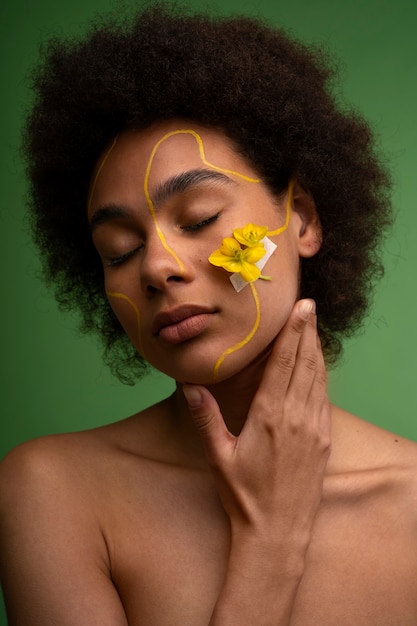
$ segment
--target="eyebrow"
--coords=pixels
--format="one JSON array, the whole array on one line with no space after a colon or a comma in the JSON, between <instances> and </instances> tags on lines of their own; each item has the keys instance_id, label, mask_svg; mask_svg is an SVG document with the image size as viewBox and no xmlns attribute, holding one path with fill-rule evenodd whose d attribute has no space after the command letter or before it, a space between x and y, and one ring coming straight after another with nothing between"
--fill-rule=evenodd
<instances>
[{"instance_id":1,"label":"eyebrow","mask_svg":"<svg viewBox=\"0 0 417 626\"><path fill-rule=\"evenodd\" d=\"M160 184L150 193L154 207L157 208L166 201L173 195L178 193L182 193L191 188L207 181L223 184L234 184L234 181L224 174L219 172L208 169L194 169L173 176Z\"/></svg>"},{"instance_id":2,"label":"eyebrow","mask_svg":"<svg viewBox=\"0 0 417 626\"><path fill-rule=\"evenodd\" d=\"M128 210L121 206L114 204L110 204L99 208L95 211L90 220L90 231L93 232L100 225L116 219L123 218L128 218L130 214Z\"/></svg>"},{"instance_id":3,"label":"eyebrow","mask_svg":"<svg viewBox=\"0 0 417 626\"><path fill-rule=\"evenodd\" d=\"M161 183L152 191L151 195L152 203L155 209L159 207L170 198L174 194L181 193L200 184L208 181L222 184L235 184L234 181L223 173L207 169L196 169L180 173L173 176ZM93 214L90 220L90 230L92 232L100 225L116 219L130 217L130 213L127 208L111 203L111 204L98 208Z\"/></svg>"}]
</instances>

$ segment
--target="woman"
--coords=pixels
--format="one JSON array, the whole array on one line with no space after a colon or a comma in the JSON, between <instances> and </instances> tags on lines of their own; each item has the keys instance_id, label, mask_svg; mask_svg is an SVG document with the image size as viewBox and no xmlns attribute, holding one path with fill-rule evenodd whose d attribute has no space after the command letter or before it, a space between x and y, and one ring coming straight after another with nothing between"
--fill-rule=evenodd
<instances>
[{"instance_id":1,"label":"woman","mask_svg":"<svg viewBox=\"0 0 417 626\"><path fill-rule=\"evenodd\" d=\"M11 624L367 624L416 624L416 446L360 420L327 402L325 363L334 362L341 351L341 337L356 328L367 307L370 284L380 266L376 252L380 237L390 220L387 177L373 151L370 131L362 120L340 110L328 90L329 71L320 56L261 23L247 19L192 16L159 5L139 13L130 25L100 24L83 41L53 42L35 79L37 98L26 132L34 232L44 253L46 273L57 285L59 300L82 311L85 327L99 331L118 374L129 378L149 363L178 381L174 395L133 417L93 431L39 439L13 450L2 465L2 577Z\"/></svg>"}]
</instances>

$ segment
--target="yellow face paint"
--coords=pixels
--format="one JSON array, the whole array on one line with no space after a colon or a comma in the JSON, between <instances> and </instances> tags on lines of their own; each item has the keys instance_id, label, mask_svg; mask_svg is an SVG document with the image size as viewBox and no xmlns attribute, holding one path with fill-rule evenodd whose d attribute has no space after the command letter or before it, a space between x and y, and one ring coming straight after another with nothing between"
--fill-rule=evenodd
<instances>
[{"instance_id":1,"label":"yellow face paint","mask_svg":"<svg viewBox=\"0 0 417 626\"><path fill-rule=\"evenodd\" d=\"M106 290L106 295L111 298L118 298L126 301L134 310L137 322L137 326L138 348L140 353L144 358L144 352L141 337L141 329L140 314L138 309L134 302L126 295L122 293L112 292ZM91 205L94 193L99 176L106 162L117 142L119 136L116 136L104 155L97 170L92 183L87 205L88 213L91 211Z\"/></svg>"},{"instance_id":2,"label":"yellow face paint","mask_svg":"<svg viewBox=\"0 0 417 626\"><path fill-rule=\"evenodd\" d=\"M144 183L144 191L146 199L157 233L164 248L174 257L178 264L182 274L184 270L184 265L174 251L170 248L160 227L157 220L155 208L149 192L149 180L151 173L153 162L159 148L165 141L174 136L184 134L191 135L196 141L202 163L209 168L227 175L229 174L251 183L260 183L260 179L249 177L239 172L214 165L208 161L205 154L204 145L201 135L192 129L178 129L167 133L157 142L152 150L145 172ZM229 353L233 352L249 341L256 331L260 318L259 301L254 287L252 290L256 304L257 312L257 321L253 329L244 341L229 349L222 355L215 367L215 378L222 361Z\"/></svg>"},{"instance_id":3,"label":"yellow face paint","mask_svg":"<svg viewBox=\"0 0 417 626\"><path fill-rule=\"evenodd\" d=\"M115 146L118 139L117 135L110 146L105 153L97 170L92 183L90 192L88 200L87 207L88 213L90 212L91 206L92 201L97 182L99 176L110 154Z\"/></svg>"},{"instance_id":4,"label":"yellow face paint","mask_svg":"<svg viewBox=\"0 0 417 626\"><path fill-rule=\"evenodd\" d=\"M216 363L214 368L213 375L214 381L218 380L219 370L226 357L247 345L254 336L260 324L260 307L259 298L253 281L249 283L255 303L256 309L256 317L254 325L248 335L240 342L224 351ZM280 234L288 228L290 220L292 201L293 196L294 180L289 181L286 206L286 216L284 225L275 230L266 232L266 236L275 236ZM234 284L236 291L238 291L237 287ZM260 279L263 276L259 276Z\"/></svg>"},{"instance_id":5,"label":"yellow face paint","mask_svg":"<svg viewBox=\"0 0 417 626\"><path fill-rule=\"evenodd\" d=\"M125 300L133 309L135 313L137 322L138 349L142 357L145 358L143 346L141 338L141 326L140 313L135 303L125 294L116 292L106 291L107 296L113 298Z\"/></svg>"},{"instance_id":6,"label":"yellow face paint","mask_svg":"<svg viewBox=\"0 0 417 626\"><path fill-rule=\"evenodd\" d=\"M240 342L231 347L224 351L216 363L214 369L213 373L213 377L215 382L217 381L220 367L227 356L231 354L245 346L252 339L256 332L259 326L260 320L260 307L259 298L254 284L250 282L250 286L254 300L256 308L256 317L254 325L248 335Z\"/></svg>"},{"instance_id":7,"label":"yellow face paint","mask_svg":"<svg viewBox=\"0 0 417 626\"><path fill-rule=\"evenodd\" d=\"M293 197L294 181L295 180L291 179L288 185L287 199L286 206L286 217L284 225L275 230L267 232L267 236L275 236L280 234L288 228L290 220L291 208Z\"/></svg>"},{"instance_id":8,"label":"yellow face paint","mask_svg":"<svg viewBox=\"0 0 417 626\"><path fill-rule=\"evenodd\" d=\"M151 153L146 170L144 184L144 190L146 199L158 234L162 244L168 252L170 252L178 262L181 272L183 272L184 267L182 262L167 244L164 236L158 224L155 209L149 193L149 179L154 158L161 144L168 139L173 136L181 134L190 134L196 141L198 146L200 157L204 165L216 171L226 174L232 175L251 183L260 183L260 179L256 179L245 175L230 169L222 168L211 163L206 159L203 141L201 137L196 131L189 129L179 129L165 134L155 145ZM255 323L249 334L239 343L229 348L221 355L216 364L214 370L214 380L217 379L219 369L225 358L248 343L254 335L260 323L260 310L259 299L255 287L250 284L256 307L256 318ZM287 227L289 218L287 218L286 225L279 231L282 232ZM270 234L280 234L278 232Z\"/></svg>"},{"instance_id":9,"label":"yellow face paint","mask_svg":"<svg viewBox=\"0 0 417 626\"><path fill-rule=\"evenodd\" d=\"M156 231L161 242L166 251L173 256L177 263L181 274L185 271L183 263L173 249L169 246L157 220L155 208L149 190L149 181L152 169L153 162L159 148L166 140L176 135L185 134L191 135L195 139L202 162L211 169L225 174L229 174L251 183L259 183L261 180L250 177L238 172L215 165L209 162L206 157L202 138L196 131L189 129L180 129L166 133L156 143L151 152L145 172L144 183L144 192L148 207L155 226ZM125 294L116 292L106 291L108 297L122 299L129 303L135 313L137 321L137 327L139 351L143 357L144 355L143 343L141 337L141 328L140 313L134 302ZM104 155L95 175L91 188L88 204L88 210L90 210L93 196L98 178L105 164L117 141L117 136ZM231 349L233 352L237 347Z\"/></svg>"},{"instance_id":10,"label":"yellow face paint","mask_svg":"<svg viewBox=\"0 0 417 626\"><path fill-rule=\"evenodd\" d=\"M148 206L155 225L157 233L164 248L174 257L178 264L182 274L184 270L184 265L173 250L168 245L164 235L159 226L156 216L155 208L149 192L149 179L154 158L161 144L171 137L182 134L189 134L196 140L202 162L210 168L225 174L230 174L240 178L248 182L259 183L260 179L254 179L246 176L240 173L217 166L207 161L205 154L203 141L201 137L196 131L189 129L180 129L166 133L155 145L151 153L146 169L144 181L144 191Z\"/></svg>"},{"instance_id":11,"label":"yellow face paint","mask_svg":"<svg viewBox=\"0 0 417 626\"><path fill-rule=\"evenodd\" d=\"M161 137L153 147L146 167L143 185L146 201L158 236L164 249L173 257L178 265L180 274L184 273L184 264L175 252L168 244L164 234L159 226L154 205L149 190L149 180L151 175L153 162L160 146L171 137L183 134L192 136L196 142L202 163L209 168L227 175L231 175L250 183L261 183L260 179L250 177L239 172L218 166L208 161L206 157L202 138L199 133L191 129L179 129L167 133ZM254 284L250 282L250 287L254 301L256 312L255 322L251 330L243 340L225 350L216 362L213 373L214 382L218 379L220 368L226 357L247 345L254 336L260 324L260 305L259 298ZM139 309L131 298L122 292L106 291L108 297L126 301L134 311L137 323L138 348L141 355L145 358L141 333L141 321ZM116 137L104 155L98 168L92 183L88 201L88 210L90 211L93 196L99 176L110 154L116 145L118 137ZM290 181L288 189L288 196L286 206L286 216L284 225L275 230L267 231L267 236L277 236L288 228L290 218L293 186L294 182Z\"/></svg>"}]
</instances>

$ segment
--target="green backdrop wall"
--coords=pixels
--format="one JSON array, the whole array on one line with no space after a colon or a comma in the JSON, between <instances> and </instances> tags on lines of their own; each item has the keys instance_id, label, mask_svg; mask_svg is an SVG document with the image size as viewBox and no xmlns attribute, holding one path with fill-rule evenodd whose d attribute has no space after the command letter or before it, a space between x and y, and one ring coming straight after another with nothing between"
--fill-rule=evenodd
<instances>
[{"instance_id":1,"label":"green backdrop wall","mask_svg":"<svg viewBox=\"0 0 417 626\"><path fill-rule=\"evenodd\" d=\"M415 36L417 6L414 0L351 0L347 3L332 0L221 0L221 11L260 14L305 40L322 43L340 60L344 97L365 113L376 128L380 143L390 162L395 181L394 202L397 213L396 226L386 246L386 275L377 292L375 303L362 335L347 344L343 363L330 377L331 400L362 417L417 441L417 297L416 293L417 247L414 240L417 227L416 197L417 193L417 40ZM28 95L25 79L28 69L36 58L39 43L50 35L79 32L98 10L105 11L115 5L111 0L0 0L0 82L1 96L0 187L1 390L0 455L22 441L42 434L88 428L124 417L168 394L173 388L172 381L157 374L132 388L125 387L112 378L101 363L99 351L94 341L76 334L74 320L58 312L54 302L38 279L39 266L24 222L24 179L18 151L20 127ZM204 0L191 0L193 6L206 7ZM1 612L0 623L7 623Z\"/></svg>"}]
</instances>

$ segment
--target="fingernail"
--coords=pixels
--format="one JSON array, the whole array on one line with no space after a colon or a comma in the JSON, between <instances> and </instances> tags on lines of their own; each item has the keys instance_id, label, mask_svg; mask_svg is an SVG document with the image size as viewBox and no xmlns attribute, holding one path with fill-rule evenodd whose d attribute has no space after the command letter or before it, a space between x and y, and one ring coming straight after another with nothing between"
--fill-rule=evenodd
<instances>
[{"instance_id":1,"label":"fingernail","mask_svg":"<svg viewBox=\"0 0 417 626\"><path fill-rule=\"evenodd\" d=\"M202 394L198 389L191 385L183 385L183 392L188 404L190 408L195 408L199 407L202 403Z\"/></svg>"},{"instance_id":2,"label":"fingernail","mask_svg":"<svg viewBox=\"0 0 417 626\"><path fill-rule=\"evenodd\" d=\"M312 300L308 299L300 301L299 312L300 316L305 320L308 320L309 317L312 312L315 312L315 302Z\"/></svg>"}]
</instances>

